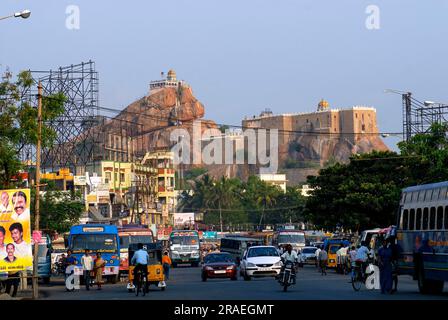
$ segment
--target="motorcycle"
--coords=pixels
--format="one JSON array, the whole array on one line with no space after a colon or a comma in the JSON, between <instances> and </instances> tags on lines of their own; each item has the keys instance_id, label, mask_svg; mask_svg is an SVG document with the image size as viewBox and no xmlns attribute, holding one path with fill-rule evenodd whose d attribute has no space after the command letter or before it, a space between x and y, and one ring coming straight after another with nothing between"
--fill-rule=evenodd
<instances>
[{"instance_id":1,"label":"motorcycle","mask_svg":"<svg viewBox=\"0 0 448 320\"><path fill-rule=\"evenodd\" d=\"M288 260L288 261L284 262L284 265L280 274L278 280L281 286L283 286L283 291L286 292L288 287L293 284L295 284L295 278L296 276L295 271L295 267L294 263Z\"/></svg>"}]
</instances>

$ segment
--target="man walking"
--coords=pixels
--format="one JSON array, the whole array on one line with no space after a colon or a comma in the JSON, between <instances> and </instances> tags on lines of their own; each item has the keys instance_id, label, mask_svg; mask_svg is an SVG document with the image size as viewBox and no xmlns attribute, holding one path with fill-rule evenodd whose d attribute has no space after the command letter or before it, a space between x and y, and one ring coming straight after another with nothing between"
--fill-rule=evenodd
<instances>
[{"instance_id":1,"label":"man walking","mask_svg":"<svg viewBox=\"0 0 448 320\"><path fill-rule=\"evenodd\" d=\"M319 256L318 258L321 271L321 275L327 275L326 270L327 263L328 257L327 251L326 251L324 247L323 246L320 252L319 251Z\"/></svg>"},{"instance_id":2,"label":"man walking","mask_svg":"<svg viewBox=\"0 0 448 320\"><path fill-rule=\"evenodd\" d=\"M92 257L89 254L89 249L85 249L85 255L81 257L81 262L83 270L86 288L86 290L90 290L91 282L91 273L93 269L93 261Z\"/></svg>"},{"instance_id":3,"label":"man walking","mask_svg":"<svg viewBox=\"0 0 448 320\"><path fill-rule=\"evenodd\" d=\"M164 256L162 258L162 263L165 276L168 281L169 279L169 275L170 267L172 263L170 258L168 254L168 252L164 252Z\"/></svg>"}]
</instances>

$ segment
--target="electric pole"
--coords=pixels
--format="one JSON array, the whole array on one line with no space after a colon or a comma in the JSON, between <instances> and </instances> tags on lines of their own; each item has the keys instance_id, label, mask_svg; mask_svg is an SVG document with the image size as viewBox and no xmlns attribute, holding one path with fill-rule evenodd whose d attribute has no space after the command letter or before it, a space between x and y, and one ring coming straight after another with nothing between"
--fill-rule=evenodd
<instances>
[{"instance_id":1,"label":"electric pole","mask_svg":"<svg viewBox=\"0 0 448 320\"><path fill-rule=\"evenodd\" d=\"M40 205L39 201L40 195L40 182L41 142L42 118L42 86L39 80L38 87L38 113L37 118L38 124L37 140L36 153L36 180L35 184L36 188L35 201L35 222L34 231L39 232L40 209ZM39 243L35 238L34 243L33 266L33 276L32 280L33 288L33 299L38 299L38 247Z\"/></svg>"}]
</instances>

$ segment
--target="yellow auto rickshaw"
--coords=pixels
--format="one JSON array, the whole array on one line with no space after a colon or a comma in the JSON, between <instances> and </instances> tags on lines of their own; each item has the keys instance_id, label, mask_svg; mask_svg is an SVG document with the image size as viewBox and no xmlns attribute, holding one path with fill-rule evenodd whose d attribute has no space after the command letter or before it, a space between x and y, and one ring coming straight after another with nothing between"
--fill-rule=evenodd
<instances>
[{"instance_id":1,"label":"yellow auto rickshaw","mask_svg":"<svg viewBox=\"0 0 448 320\"><path fill-rule=\"evenodd\" d=\"M162 289L162 291L166 289L166 285L162 262L163 247L161 243L157 242L158 243L151 243L143 244L143 249L147 251L149 256L149 263L147 267L147 285L149 286L153 284ZM134 278L134 270L135 266L129 264L128 281L127 288L129 292L135 291L135 287L133 282ZM134 254L138 249L138 244L130 244L128 253L130 263Z\"/></svg>"}]
</instances>

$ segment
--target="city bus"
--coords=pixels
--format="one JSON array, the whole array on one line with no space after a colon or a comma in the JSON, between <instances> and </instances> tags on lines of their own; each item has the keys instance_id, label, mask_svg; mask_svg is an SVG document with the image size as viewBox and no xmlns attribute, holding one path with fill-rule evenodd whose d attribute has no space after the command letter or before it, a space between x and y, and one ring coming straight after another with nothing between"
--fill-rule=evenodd
<instances>
[{"instance_id":1,"label":"city bus","mask_svg":"<svg viewBox=\"0 0 448 320\"><path fill-rule=\"evenodd\" d=\"M418 288L421 293L439 293L443 291L444 282L448 280L448 181L443 182L409 187L402 190L397 219L397 242L399 253L398 270L399 274L404 274L411 275L418 283Z\"/></svg>"},{"instance_id":2,"label":"city bus","mask_svg":"<svg viewBox=\"0 0 448 320\"><path fill-rule=\"evenodd\" d=\"M144 225L138 225L126 225L122 227L118 228L118 232L120 249L120 262L119 273L128 275L129 265L129 259L132 258L128 254L129 245L133 244L144 243L154 243L154 237L153 233L151 229Z\"/></svg>"},{"instance_id":3,"label":"city bus","mask_svg":"<svg viewBox=\"0 0 448 320\"><path fill-rule=\"evenodd\" d=\"M179 264L189 264L192 266L198 266L200 261L200 241L198 232L194 230L176 230L171 232L169 240L170 250L170 258L171 258L173 267L175 267Z\"/></svg>"},{"instance_id":4,"label":"city bus","mask_svg":"<svg viewBox=\"0 0 448 320\"><path fill-rule=\"evenodd\" d=\"M305 247L306 243L305 238L305 232L296 230L291 226L287 226L283 229L279 230L274 233L272 240L272 245L277 247L277 248L285 245L289 243L298 254L304 246Z\"/></svg>"},{"instance_id":5,"label":"city bus","mask_svg":"<svg viewBox=\"0 0 448 320\"><path fill-rule=\"evenodd\" d=\"M221 237L220 251L230 253L238 264L239 264L242 257L247 248L254 246L259 246L264 245L264 240L260 238L253 238L241 236L237 236L233 235L234 236L229 236L222 238Z\"/></svg>"},{"instance_id":6,"label":"city bus","mask_svg":"<svg viewBox=\"0 0 448 320\"><path fill-rule=\"evenodd\" d=\"M84 224L72 226L68 238L68 248L71 249L73 254L78 262L75 271L76 275L82 276L83 272L81 264L81 258L84 254L85 249L89 249L91 255L95 260L97 251L101 253L103 259L106 263L103 273L107 280L114 283L118 280L119 273L120 253L120 247L117 227L112 225L92 224Z\"/></svg>"}]
</instances>

